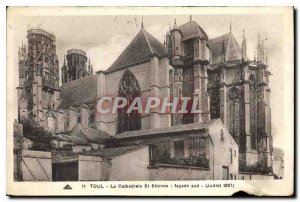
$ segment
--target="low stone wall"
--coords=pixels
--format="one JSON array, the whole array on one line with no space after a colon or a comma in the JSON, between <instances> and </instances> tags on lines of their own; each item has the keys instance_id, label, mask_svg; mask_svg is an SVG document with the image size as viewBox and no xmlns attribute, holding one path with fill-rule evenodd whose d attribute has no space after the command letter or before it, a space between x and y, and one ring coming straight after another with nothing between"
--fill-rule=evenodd
<instances>
[{"instance_id":1,"label":"low stone wall","mask_svg":"<svg viewBox=\"0 0 300 202\"><path fill-rule=\"evenodd\" d=\"M240 173L238 179L239 180L274 180L274 176L273 175L269 175L255 174Z\"/></svg>"},{"instance_id":2,"label":"low stone wall","mask_svg":"<svg viewBox=\"0 0 300 202\"><path fill-rule=\"evenodd\" d=\"M103 175L103 165L104 163L101 157L92 156L88 156L80 155L79 158L79 163L78 168L79 172L79 181L102 181L105 179Z\"/></svg>"}]
</instances>

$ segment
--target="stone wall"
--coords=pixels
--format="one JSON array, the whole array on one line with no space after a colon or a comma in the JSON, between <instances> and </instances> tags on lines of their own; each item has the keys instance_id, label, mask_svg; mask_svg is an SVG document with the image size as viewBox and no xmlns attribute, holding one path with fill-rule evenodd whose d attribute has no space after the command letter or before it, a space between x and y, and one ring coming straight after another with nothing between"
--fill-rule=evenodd
<instances>
[{"instance_id":1,"label":"stone wall","mask_svg":"<svg viewBox=\"0 0 300 202\"><path fill-rule=\"evenodd\" d=\"M111 160L111 166L109 169L109 181L126 181L145 180L149 180L149 171L147 167L148 167L149 163L149 150L148 146L146 146L131 152L116 157Z\"/></svg>"},{"instance_id":2,"label":"stone wall","mask_svg":"<svg viewBox=\"0 0 300 202\"><path fill-rule=\"evenodd\" d=\"M79 181L101 181L106 179L105 173L104 170L107 163L103 161L104 160L100 157L92 156L87 156L79 155L79 159L78 168L79 172L78 173L79 177Z\"/></svg>"},{"instance_id":3,"label":"stone wall","mask_svg":"<svg viewBox=\"0 0 300 202\"><path fill-rule=\"evenodd\" d=\"M99 73L97 83L99 83L98 90L99 90L98 99L105 97L110 97L114 98L118 95L119 87L120 82L124 73L127 69L134 75L138 82L139 87L141 92L141 96L142 104L146 104L147 97L152 96L161 98L170 96L169 81L169 66L167 58L159 59L157 57L153 57L150 61L145 63L130 67L126 69L122 69L118 71L106 74ZM155 111L150 111L150 113L141 113L141 125L142 129L156 128L161 127L167 127L171 125L171 121L170 114L162 114ZM101 114L97 112L96 115L96 120L97 128L105 131L112 135L116 135L117 113L111 114L113 113Z\"/></svg>"}]
</instances>

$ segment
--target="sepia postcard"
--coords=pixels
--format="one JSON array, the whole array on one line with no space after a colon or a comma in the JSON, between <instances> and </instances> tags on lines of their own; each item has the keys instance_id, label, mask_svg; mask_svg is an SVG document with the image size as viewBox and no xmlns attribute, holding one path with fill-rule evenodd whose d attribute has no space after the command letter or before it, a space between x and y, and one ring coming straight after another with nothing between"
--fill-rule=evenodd
<instances>
[{"instance_id":1,"label":"sepia postcard","mask_svg":"<svg viewBox=\"0 0 300 202\"><path fill-rule=\"evenodd\" d=\"M12 196L230 196L239 192L259 196L292 196L294 192L294 7L7 7L7 193Z\"/></svg>"}]
</instances>

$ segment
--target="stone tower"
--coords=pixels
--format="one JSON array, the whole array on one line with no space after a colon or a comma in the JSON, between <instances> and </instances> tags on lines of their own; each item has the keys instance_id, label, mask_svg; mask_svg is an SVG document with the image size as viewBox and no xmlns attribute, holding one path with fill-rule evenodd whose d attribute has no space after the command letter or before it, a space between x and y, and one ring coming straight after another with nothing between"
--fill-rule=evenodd
<instances>
[{"instance_id":1,"label":"stone tower","mask_svg":"<svg viewBox=\"0 0 300 202\"><path fill-rule=\"evenodd\" d=\"M67 58L67 65L64 57L64 63L62 69L62 83L65 83L79 79L87 76L93 74L93 68L89 61L87 66L87 60L86 53L83 51L79 49L71 49L67 51L66 60Z\"/></svg>"},{"instance_id":2,"label":"stone tower","mask_svg":"<svg viewBox=\"0 0 300 202\"><path fill-rule=\"evenodd\" d=\"M18 97L18 119L21 121L27 118L32 119L38 123L47 125L50 129L54 127L54 112L58 107L60 102L59 89L59 62L56 53L55 36L41 29L31 29L27 31L28 47L22 44L22 46L19 50L18 55L19 78Z\"/></svg>"},{"instance_id":3,"label":"stone tower","mask_svg":"<svg viewBox=\"0 0 300 202\"><path fill-rule=\"evenodd\" d=\"M190 21L178 27L176 21L176 19L172 29L166 33L166 44L170 61L170 65L173 67L170 73L171 96L176 97L191 97L191 101L187 101L187 113L178 113L172 114L172 125L184 124L196 122L204 122L209 120L209 111L207 87L207 70L210 60L210 51L208 45L208 36L198 24L190 18ZM192 99L196 98L198 101L198 105L197 109L200 110L200 114L193 114L189 112L192 106Z\"/></svg>"},{"instance_id":4,"label":"stone tower","mask_svg":"<svg viewBox=\"0 0 300 202\"><path fill-rule=\"evenodd\" d=\"M221 118L221 119L239 146L239 166L241 172L249 172L266 173L270 172L272 165L271 157L272 153L271 118L271 113L269 97L270 91L268 78L270 74L266 60L264 56L264 52L263 42L258 39L257 54L258 52L258 61L250 61L247 57L247 44L245 35L243 32L242 48L238 43L231 32L213 39L209 43L212 53L212 58L210 67L208 70L208 90L210 97L210 113L212 119Z\"/></svg>"}]
</instances>

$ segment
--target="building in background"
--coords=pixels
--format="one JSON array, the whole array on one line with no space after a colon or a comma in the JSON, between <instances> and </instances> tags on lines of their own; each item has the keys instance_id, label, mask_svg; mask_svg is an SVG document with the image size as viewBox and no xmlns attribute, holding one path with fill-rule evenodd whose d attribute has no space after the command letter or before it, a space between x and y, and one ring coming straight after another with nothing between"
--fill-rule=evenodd
<instances>
[{"instance_id":1,"label":"building in background","mask_svg":"<svg viewBox=\"0 0 300 202\"><path fill-rule=\"evenodd\" d=\"M64 63L62 67L62 83L65 83L79 79L90 75L93 74L93 68L91 64L90 63L90 58L89 60L87 59L86 54L85 52L79 49L71 49L67 51L66 60L67 58L67 64L64 57ZM87 65L87 60L88 60L88 64Z\"/></svg>"},{"instance_id":2,"label":"building in background","mask_svg":"<svg viewBox=\"0 0 300 202\"><path fill-rule=\"evenodd\" d=\"M19 78L18 97L18 116L19 120L32 119L36 122L46 127L51 130L55 130L55 117L54 112L58 107L60 102L59 77L59 62L56 53L55 35L54 35L39 29L29 29L27 35L28 43L27 48L23 43L18 53L19 67Z\"/></svg>"}]
</instances>

